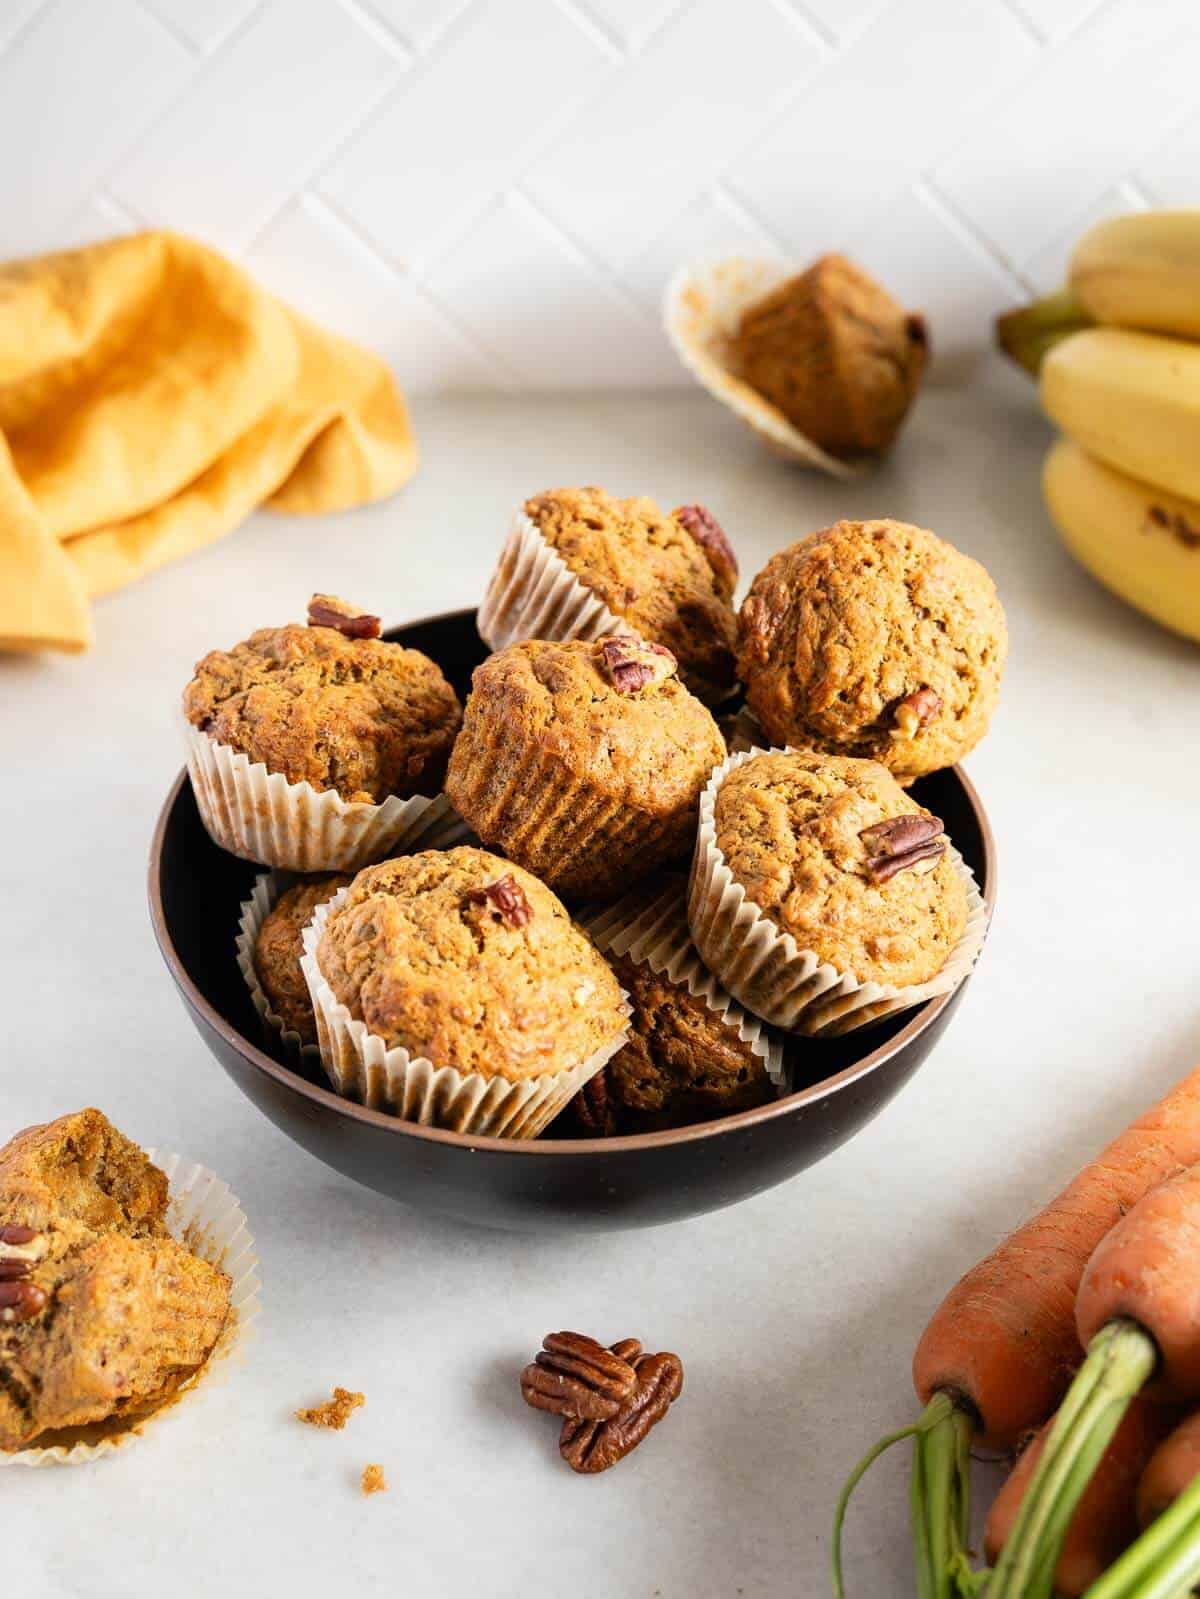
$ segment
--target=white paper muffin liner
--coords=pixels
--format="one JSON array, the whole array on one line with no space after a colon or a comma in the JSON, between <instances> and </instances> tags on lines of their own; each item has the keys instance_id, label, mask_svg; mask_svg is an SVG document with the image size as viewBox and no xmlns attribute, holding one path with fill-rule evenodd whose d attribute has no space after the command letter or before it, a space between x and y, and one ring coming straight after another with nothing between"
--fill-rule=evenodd
<instances>
[{"instance_id":1,"label":"white paper muffin liner","mask_svg":"<svg viewBox=\"0 0 1200 1599\"><path fill-rule=\"evenodd\" d=\"M27 1446L17 1451L0 1452L0 1466L43 1467L86 1463L130 1449L149 1427L176 1413L199 1390L224 1381L242 1364L260 1308L260 1280L253 1240L240 1204L227 1185L204 1166L151 1148L145 1153L169 1178L169 1201L166 1220L170 1234L200 1257L225 1271L231 1279L230 1314L205 1366L156 1411L130 1418L125 1426L118 1423L94 1424L99 1435L95 1442Z\"/></svg>"},{"instance_id":2,"label":"white paper muffin liner","mask_svg":"<svg viewBox=\"0 0 1200 1599\"><path fill-rule=\"evenodd\" d=\"M302 873L353 871L396 851L434 801L422 795L403 800L393 794L378 804L345 801L335 790L317 791L307 781L295 783L195 728L181 716L192 787L203 823L216 844L236 856L266 866Z\"/></svg>"},{"instance_id":3,"label":"white paper muffin liner","mask_svg":"<svg viewBox=\"0 0 1200 1599\"><path fill-rule=\"evenodd\" d=\"M401 1046L389 1047L339 1001L317 967L316 952L328 915L340 905L348 890L344 889L317 909L305 932L302 965L313 998L322 1063L335 1090L347 1098L406 1120L477 1136L534 1139L594 1074L620 1049L628 1035L629 1004L623 1003L626 1025L589 1057L573 1068L514 1082L477 1073L460 1073L455 1067L436 1067L429 1059L413 1055Z\"/></svg>"},{"instance_id":4,"label":"white paper muffin liner","mask_svg":"<svg viewBox=\"0 0 1200 1599\"><path fill-rule=\"evenodd\" d=\"M840 480L860 476L871 464L869 456L849 462L830 455L796 429L772 403L742 380L736 369L731 343L745 311L795 274L796 268L776 259L733 257L680 268L669 284L664 297L663 316L664 329L683 364L710 394L730 409L779 455L820 469Z\"/></svg>"},{"instance_id":5,"label":"white paper muffin liner","mask_svg":"<svg viewBox=\"0 0 1200 1599\"><path fill-rule=\"evenodd\" d=\"M477 631L494 652L527 640L588 640L615 635L637 634L570 570L561 557L545 540L529 516L519 507L513 516L501 554L477 614Z\"/></svg>"},{"instance_id":6,"label":"white paper muffin liner","mask_svg":"<svg viewBox=\"0 0 1200 1599\"><path fill-rule=\"evenodd\" d=\"M645 894L631 894L609 907L581 917L581 923L602 952L625 957L686 988L738 1035L763 1062L768 1076L780 1095L790 1091L790 1076L785 1063L783 1041L765 1022L743 1010L703 963L693 943L688 925L686 892L682 881L672 884L648 902Z\"/></svg>"},{"instance_id":7,"label":"white paper muffin liner","mask_svg":"<svg viewBox=\"0 0 1200 1599\"><path fill-rule=\"evenodd\" d=\"M841 972L810 950L801 949L792 935L782 931L747 898L743 886L736 882L717 843L714 814L717 791L728 773L767 749L757 748L736 753L715 769L701 797L699 826L688 891L688 918L692 936L703 959L744 1007L779 1027L808 1036L839 1036L954 989L969 975L986 937L991 912L961 854L947 840L947 855L963 881L967 898L967 919L964 931L941 970L925 983L902 987L859 980L851 973Z\"/></svg>"}]
</instances>

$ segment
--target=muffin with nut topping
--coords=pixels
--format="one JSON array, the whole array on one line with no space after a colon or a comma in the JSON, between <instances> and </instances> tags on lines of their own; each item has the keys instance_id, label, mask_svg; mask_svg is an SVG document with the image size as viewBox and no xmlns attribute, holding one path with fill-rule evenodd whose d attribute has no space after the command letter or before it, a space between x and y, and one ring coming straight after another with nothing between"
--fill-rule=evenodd
<instances>
[{"instance_id":1,"label":"muffin with nut topping","mask_svg":"<svg viewBox=\"0 0 1200 1599\"><path fill-rule=\"evenodd\" d=\"M735 687L736 618L731 604L739 570L731 543L713 513L700 504L681 506L667 514L649 497L618 498L595 486L548 490L527 500L519 513L480 611L480 632L494 650L530 638L564 639L625 630L672 650L684 685L706 704L714 705L729 697Z\"/></svg>"},{"instance_id":2,"label":"muffin with nut topping","mask_svg":"<svg viewBox=\"0 0 1200 1599\"><path fill-rule=\"evenodd\" d=\"M711 713L683 686L671 651L624 635L592 641L530 641L490 656L475 672L462 728L451 757L445 790L459 814L486 844L494 845L563 894L579 897L608 895L655 866L687 854L692 844L700 792L714 766L725 758L725 745Z\"/></svg>"},{"instance_id":3,"label":"muffin with nut topping","mask_svg":"<svg viewBox=\"0 0 1200 1599\"><path fill-rule=\"evenodd\" d=\"M772 743L879 761L905 783L961 760L984 736L998 700L1007 651L1006 619L992 579L981 565L926 529L891 520L840 522L776 553L754 580L739 617L739 666L749 705Z\"/></svg>"},{"instance_id":4,"label":"muffin with nut topping","mask_svg":"<svg viewBox=\"0 0 1200 1599\"><path fill-rule=\"evenodd\" d=\"M534 1136L621 1044L628 1016L616 977L549 888L520 866L472 846L397 857L361 871L345 892L318 910L306 937L305 971L316 1009L322 1059L338 1091L409 1118L499 1136Z\"/></svg>"},{"instance_id":5,"label":"muffin with nut topping","mask_svg":"<svg viewBox=\"0 0 1200 1599\"><path fill-rule=\"evenodd\" d=\"M355 868L395 847L401 825L417 816L438 792L462 714L457 696L437 665L422 653L380 639L380 619L330 595L313 595L306 624L260 629L231 649L212 651L199 662L183 696L192 780L203 819L216 842L233 853L272 866L306 872Z\"/></svg>"},{"instance_id":6,"label":"muffin with nut topping","mask_svg":"<svg viewBox=\"0 0 1200 1599\"><path fill-rule=\"evenodd\" d=\"M696 944L709 967L744 1006L777 1025L813 1032L878 998L916 1003L953 957L964 957L963 938L983 934L975 911L980 903L961 858L949 845L942 822L908 796L888 771L876 762L795 750L735 755L709 784L702 802L698 854L689 890L689 921Z\"/></svg>"},{"instance_id":7,"label":"muffin with nut topping","mask_svg":"<svg viewBox=\"0 0 1200 1599\"><path fill-rule=\"evenodd\" d=\"M169 1189L165 1175L97 1110L89 1109L18 1133L0 1153L0 1449L15 1450L51 1431L144 1414L158 1407L195 1376L214 1348L230 1312L230 1278L169 1236L165 1222Z\"/></svg>"}]
</instances>

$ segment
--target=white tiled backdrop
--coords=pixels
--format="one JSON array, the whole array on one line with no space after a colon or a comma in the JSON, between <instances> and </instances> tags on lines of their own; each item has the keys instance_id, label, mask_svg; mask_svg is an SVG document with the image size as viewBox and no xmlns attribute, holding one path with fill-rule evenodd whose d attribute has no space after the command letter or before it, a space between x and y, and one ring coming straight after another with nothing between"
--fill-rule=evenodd
<instances>
[{"instance_id":1,"label":"white tiled backdrop","mask_svg":"<svg viewBox=\"0 0 1200 1599\"><path fill-rule=\"evenodd\" d=\"M1200 202L1200 0L0 0L0 252L18 256L144 225L167 224L207 238L312 314L383 351L408 387L561 387L682 382L656 317L663 284L680 261L735 249L781 253L802 261L829 247L849 250L908 302L930 312L942 376L960 374L987 345L989 317L1030 290L1056 284L1071 240L1093 216L1133 207Z\"/></svg>"}]
</instances>

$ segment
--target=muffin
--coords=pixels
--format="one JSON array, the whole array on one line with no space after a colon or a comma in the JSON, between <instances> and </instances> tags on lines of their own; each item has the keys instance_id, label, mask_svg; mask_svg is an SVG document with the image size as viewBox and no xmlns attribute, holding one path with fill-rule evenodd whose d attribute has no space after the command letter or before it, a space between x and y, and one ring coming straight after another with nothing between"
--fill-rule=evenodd
<instances>
[{"instance_id":1,"label":"muffin","mask_svg":"<svg viewBox=\"0 0 1200 1599\"><path fill-rule=\"evenodd\" d=\"M344 892L319 910L305 936L304 969L316 1010L322 1059L338 1091L413 1120L498 1136L533 1137L624 1041L628 1012L612 970L551 891L523 868L474 847L405 855L363 870Z\"/></svg>"},{"instance_id":2,"label":"muffin","mask_svg":"<svg viewBox=\"0 0 1200 1599\"><path fill-rule=\"evenodd\" d=\"M199 662L183 696L191 775L202 817L216 843L242 857L296 871L351 869L388 851L438 792L462 714L457 696L435 663L421 653L379 639L379 620L329 596L314 595L307 624L260 629L229 651L212 651Z\"/></svg>"},{"instance_id":3,"label":"muffin","mask_svg":"<svg viewBox=\"0 0 1200 1599\"><path fill-rule=\"evenodd\" d=\"M880 762L905 783L958 761L983 738L997 702L1007 649L1006 620L992 580L982 566L927 530L890 520L840 522L776 553L754 580L739 617L739 666L749 705L772 744L798 746Z\"/></svg>"},{"instance_id":4,"label":"muffin","mask_svg":"<svg viewBox=\"0 0 1200 1599\"><path fill-rule=\"evenodd\" d=\"M143 1415L162 1404L195 1376L213 1350L230 1314L230 1278L167 1234L167 1177L98 1111L89 1109L19 1133L0 1152L0 1373L0 1449L16 1450L48 1431Z\"/></svg>"},{"instance_id":5,"label":"muffin","mask_svg":"<svg viewBox=\"0 0 1200 1599\"><path fill-rule=\"evenodd\" d=\"M775 1035L739 1008L702 964L690 940L686 912L686 879L679 877L628 897L584 924L615 973L632 1007L628 1041L576 1096L571 1107L576 1127L594 1137L662 1130L706 1121L772 1101L783 1084L782 1049Z\"/></svg>"},{"instance_id":6,"label":"muffin","mask_svg":"<svg viewBox=\"0 0 1200 1599\"><path fill-rule=\"evenodd\" d=\"M743 381L775 407L797 431L837 458L885 451L894 442L919 388L928 358L928 332L923 316L906 311L878 283L844 256L829 253L746 308L730 345L730 362Z\"/></svg>"},{"instance_id":7,"label":"muffin","mask_svg":"<svg viewBox=\"0 0 1200 1599\"><path fill-rule=\"evenodd\" d=\"M957 852L950 848L940 820L912 801L879 763L806 751L737 754L715 775L702 801L700 841L689 891L689 925L703 959L741 1003L770 1022L807 1032L861 1025L876 1015L917 1003L963 976L982 940L982 903Z\"/></svg>"},{"instance_id":8,"label":"muffin","mask_svg":"<svg viewBox=\"0 0 1200 1599\"><path fill-rule=\"evenodd\" d=\"M700 793L713 767L725 757L724 741L709 711L680 683L674 657L666 648L623 636L592 641L530 641L499 652L476 669L461 731L451 757L445 788L450 801L477 835L566 895L605 897L640 875L689 851L693 839Z\"/></svg>"},{"instance_id":9,"label":"muffin","mask_svg":"<svg viewBox=\"0 0 1200 1599\"><path fill-rule=\"evenodd\" d=\"M669 648L678 661L680 677L689 690L710 706L728 698L735 686L736 618L731 604L739 570L731 545L714 516L701 505L682 506L667 515L649 498L617 499L598 487L551 489L524 502L478 616L481 634L494 650L531 638L560 639L629 632Z\"/></svg>"},{"instance_id":10,"label":"muffin","mask_svg":"<svg viewBox=\"0 0 1200 1599\"><path fill-rule=\"evenodd\" d=\"M283 892L264 913L255 916L249 944L249 970L244 971L257 1007L269 1029L280 1034L291 1046L316 1047L317 1033L311 998L301 967L302 935L318 906L325 903L352 880L347 874L328 874L298 882ZM273 898L268 888L266 900Z\"/></svg>"}]
</instances>

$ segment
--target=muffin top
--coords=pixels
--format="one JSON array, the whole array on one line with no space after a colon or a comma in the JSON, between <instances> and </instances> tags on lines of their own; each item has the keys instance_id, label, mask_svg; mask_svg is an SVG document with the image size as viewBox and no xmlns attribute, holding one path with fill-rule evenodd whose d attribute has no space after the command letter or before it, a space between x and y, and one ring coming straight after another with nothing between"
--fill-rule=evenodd
<instances>
[{"instance_id":1,"label":"muffin top","mask_svg":"<svg viewBox=\"0 0 1200 1599\"><path fill-rule=\"evenodd\" d=\"M223 1328L229 1305L229 1278L167 1235L164 1220L167 1201L166 1176L97 1111L90 1109L21 1132L0 1151L0 1365L0 1448L17 1448L47 1429L81 1425L146 1409L175 1390L206 1358Z\"/></svg>"},{"instance_id":2,"label":"muffin top","mask_svg":"<svg viewBox=\"0 0 1200 1599\"><path fill-rule=\"evenodd\" d=\"M319 970L339 1001L388 1047L401 1046L436 1065L515 1081L576 1067L625 1028L620 989L610 968L549 888L522 868L480 849L465 846L446 851L428 851L379 863L357 874L341 904L329 916L315 954Z\"/></svg>"},{"instance_id":3,"label":"muffin top","mask_svg":"<svg viewBox=\"0 0 1200 1599\"><path fill-rule=\"evenodd\" d=\"M768 1102L775 1094L763 1060L729 1022L680 982L627 955L608 956L610 963L633 1008L629 1039L576 1098L576 1119L584 1129L603 1136L684 1126Z\"/></svg>"},{"instance_id":4,"label":"muffin top","mask_svg":"<svg viewBox=\"0 0 1200 1599\"><path fill-rule=\"evenodd\" d=\"M316 1043L317 1031L311 996L300 965L303 952L302 936L316 909L351 881L350 875L329 874L297 883L283 893L262 922L255 944L253 957L255 970L266 997L287 1030L296 1033L304 1043Z\"/></svg>"},{"instance_id":5,"label":"muffin top","mask_svg":"<svg viewBox=\"0 0 1200 1599\"><path fill-rule=\"evenodd\" d=\"M997 701L1007 649L1005 617L992 580L982 566L927 530L891 520L837 523L777 553L758 574L740 611L739 666L750 705L772 741L878 760L905 781L942 768L963 757L985 733Z\"/></svg>"},{"instance_id":6,"label":"muffin top","mask_svg":"<svg viewBox=\"0 0 1200 1599\"><path fill-rule=\"evenodd\" d=\"M528 499L523 508L548 544L556 550L573 574L642 637L669 647L677 659L685 686L710 705L728 697L735 685L736 620L731 603L737 580L737 562L727 537L710 512L700 505L679 507L667 515L648 497L618 499L595 486L551 490Z\"/></svg>"},{"instance_id":7,"label":"muffin top","mask_svg":"<svg viewBox=\"0 0 1200 1599\"><path fill-rule=\"evenodd\" d=\"M844 973L899 987L926 982L941 969L966 926L967 908L965 885L947 854L941 822L915 803L879 763L795 751L756 755L729 772L717 791L714 813L716 842L732 875L752 903L782 931Z\"/></svg>"},{"instance_id":8,"label":"muffin top","mask_svg":"<svg viewBox=\"0 0 1200 1599\"><path fill-rule=\"evenodd\" d=\"M456 694L435 663L420 652L362 634L361 623L378 621L349 614L341 623L328 597L316 596L309 615L329 618L326 623L260 629L230 651L212 651L199 662L182 698L184 711L190 724L293 782L307 781L317 791L334 790L349 802L379 803L389 796L436 795L462 714Z\"/></svg>"},{"instance_id":9,"label":"muffin top","mask_svg":"<svg viewBox=\"0 0 1200 1599\"><path fill-rule=\"evenodd\" d=\"M467 730L489 728L502 746L511 728L517 748L533 741L542 755L560 761L576 779L585 779L590 788L649 813L673 814L695 802L713 766L725 758L725 744L711 714L680 682L674 657L665 648L624 637L587 641L527 641L490 656L474 673L466 714ZM447 790L454 799L453 765Z\"/></svg>"}]
</instances>

